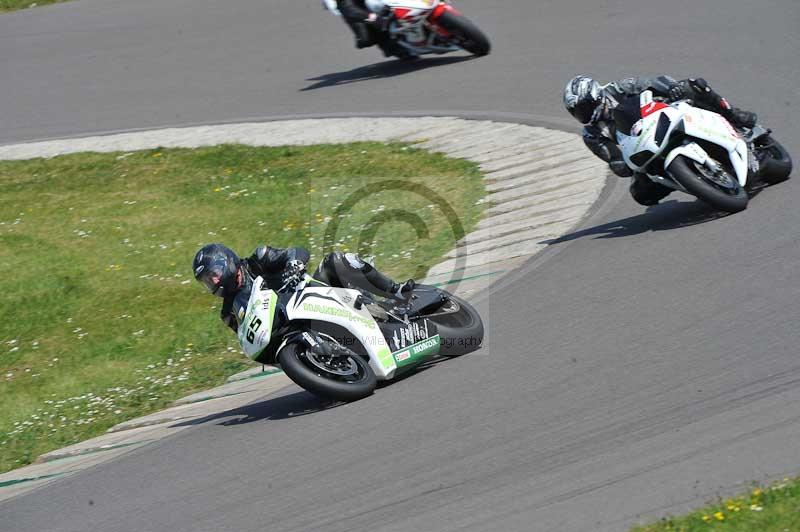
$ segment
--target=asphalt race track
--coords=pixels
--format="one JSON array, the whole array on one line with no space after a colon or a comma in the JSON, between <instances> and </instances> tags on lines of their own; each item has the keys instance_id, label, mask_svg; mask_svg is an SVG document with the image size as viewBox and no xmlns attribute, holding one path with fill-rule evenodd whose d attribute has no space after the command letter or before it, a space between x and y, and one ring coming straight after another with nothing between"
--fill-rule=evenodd
<instances>
[{"instance_id":1,"label":"asphalt race track","mask_svg":"<svg viewBox=\"0 0 800 532\"><path fill-rule=\"evenodd\" d=\"M677 194L647 211L627 197L626 181L613 182L591 219L487 294L480 306L490 333L481 353L438 364L354 404L323 410L314 398L294 387L251 406L249 416L209 420L176 436L0 505L0 531L412 531L625 531L632 523L685 510L754 481L800 473L800 211L797 179L762 191L743 213L720 218L687 196ZM457 4L492 37L493 55L475 60L455 55L410 64L383 63L377 51L353 51L348 29L320 9L318 1L79 0L69 3L0 16L0 143L136 128L231 121L300 114L405 114L422 111L504 118L576 129L561 108L560 92L569 76L586 71L606 80L632 74L703 75L734 104L756 112L799 160L800 5L794 0L755 3L742 0L647 2L627 0L462 1Z\"/></svg>"}]
</instances>

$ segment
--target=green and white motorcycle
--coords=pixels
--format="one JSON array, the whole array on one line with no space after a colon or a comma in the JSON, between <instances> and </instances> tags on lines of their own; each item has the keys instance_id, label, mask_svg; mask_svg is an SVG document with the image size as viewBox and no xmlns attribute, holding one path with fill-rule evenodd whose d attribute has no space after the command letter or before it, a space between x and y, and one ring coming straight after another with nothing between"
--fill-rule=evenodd
<instances>
[{"instance_id":1,"label":"green and white motorcycle","mask_svg":"<svg viewBox=\"0 0 800 532\"><path fill-rule=\"evenodd\" d=\"M406 302L380 299L359 290L327 286L302 272L277 291L266 288L261 277L255 279L249 292L243 290L233 304L239 322L238 338L246 356L266 364L278 364L295 383L318 396L341 401L354 401L372 394L378 382L392 380L404 371L437 355L456 356L478 349L483 341L484 330L481 318L473 307L456 296L432 286L417 285Z\"/></svg>"}]
</instances>

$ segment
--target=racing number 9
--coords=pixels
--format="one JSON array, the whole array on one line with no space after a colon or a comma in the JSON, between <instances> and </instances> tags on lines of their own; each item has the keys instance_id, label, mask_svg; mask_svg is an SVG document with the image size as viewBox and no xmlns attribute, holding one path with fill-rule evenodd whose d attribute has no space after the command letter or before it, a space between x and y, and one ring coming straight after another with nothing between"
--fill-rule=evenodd
<instances>
[{"instance_id":1,"label":"racing number 9","mask_svg":"<svg viewBox=\"0 0 800 532\"><path fill-rule=\"evenodd\" d=\"M262 320L258 317L254 317L251 321L248 326L247 337L247 341L252 344L254 342L256 333L262 324Z\"/></svg>"}]
</instances>

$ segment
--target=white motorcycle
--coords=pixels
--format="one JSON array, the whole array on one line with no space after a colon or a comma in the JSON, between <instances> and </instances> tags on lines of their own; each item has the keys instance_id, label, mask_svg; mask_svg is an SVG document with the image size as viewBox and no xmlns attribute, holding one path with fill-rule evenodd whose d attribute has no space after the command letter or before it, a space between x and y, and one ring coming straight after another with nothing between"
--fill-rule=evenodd
<instances>
[{"instance_id":1,"label":"white motorcycle","mask_svg":"<svg viewBox=\"0 0 800 532\"><path fill-rule=\"evenodd\" d=\"M279 364L289 378L305 389L319 396L340 401L353 401L372 394L378 381L387 381L436 355L457 356L479 348L483 339L483 323L476 310L463 300L435 287L417 285L407 301L380 300L358 290L328 286L303 272L294 277L277 291L265 288L261 276L254 280L250 291L242 290L233 303L238 322L238 339L245 354L256 361L269 364Z\"/></svg>"},{"instance_id":2,"label":"white motorcycle","mask_svg":"<svg viewBox=\"0 0 800 532\"><path fill-rule=\"evenodd\" d=\"M792 169L792 161L785 149L770 136L771 131L758 125L751 129L737 130L719 114L692 106L687 100L670 104L654 100L652 91L645 91L637 98L624 99L613 112L616 129L616 137L626 163L634 171L646 174L653 182L691 194L718 209L729 212L737 212L746 208L749 198L747 190L759 179L771 185L788 179Z\"/></svg>"},{"instance_id":3,"label":"white motorcycle","mask_svg":"<svg viewBox=\"0 0 800 532\"><path fill-rule=\"evenodd\" d=\"M406 57L414 57L427 54L442 54L463 49L477 56L484 56L490 53L491 46L487 37L476 25L466 18L447 0L366 0L365 4L371 12L384 16L388 22L383 30L399 45L407 52ZM323 6L335 14L339 15L335 0L323 0Z\"/></svg>"}]
</instances>

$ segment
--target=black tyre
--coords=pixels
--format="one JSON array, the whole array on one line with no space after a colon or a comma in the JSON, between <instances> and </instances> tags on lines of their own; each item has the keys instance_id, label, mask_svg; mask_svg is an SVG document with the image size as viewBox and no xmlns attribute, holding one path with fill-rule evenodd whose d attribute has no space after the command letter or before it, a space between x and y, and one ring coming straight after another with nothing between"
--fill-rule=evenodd
<instances>
[{"instance_id":1,"label":"black tyre","mask_svg":"<svg viewBox=\"0 0 800 532\"><path fill-rule=\"evenodd\" d=\"M378 383L374 373L365 359L354 353L348 357L337 357L337 361L325 360L317 356L314 352L308 351L301 345L290 343L283 347L278 354L278 361L284 371L291 380L308 391L320 397L347 402L359 400L372 394Z\"/></svg>"},{"instance_id":2,"label":"black tyre","mask_svg":"<svg viewBox=\"0 0 800 532\"><path fill-rule=\"evenodd\" d=\"M437 23L453 35L458 45L467 51L477 56L484 56L489 54L491 49L491 45L485 34L473 23L462 15L458 15L451 12L445 12L440 17Z\"/></svg>"},{"instance_id":3,"label":"black tyre","mask_svg":"<svg viewBox=\"0 0 800 532\"><path fill-rule=\"evenodd\" d=\"M769 184L776 184L788 180L792 171L793 167L791 156L779 142L768 136L756 141L756 150L761 155L760 160L761 167L759 173L762 180Z\"/></svg>"},{"instance_id":4,"label":"black tyre","mask_svg":"<svg viewBox=\"0 0 800 532\"><path fill-rule=\"evenodd\" d=\"M443 305L440 309L426 317L436 323L440 337L441 345L440 354L446 356L459 356L476 350L482 345L484 334L484 327L480 315L469 303L455 296L448 294L449 301Z\"/></svg>"},{"instance_id":5,"label":"black tyre","mask_svg":"<svg viewBox=\"0 0 800 532\"><path fill-rule=\"evenodd\" d=\"M725 172L720 176L713 176L702 166L683 156L677 156L672 162L667 170L671 176L691 194L699 199L720 210L732 213L744 210L747 206L749 199L746 191L739 184L735 177Z\"/></svg>"}]
</instances>

